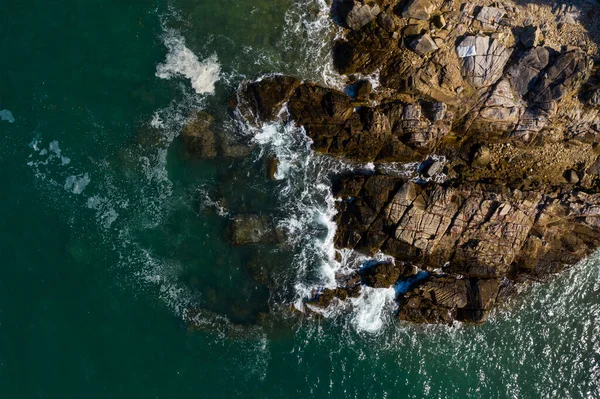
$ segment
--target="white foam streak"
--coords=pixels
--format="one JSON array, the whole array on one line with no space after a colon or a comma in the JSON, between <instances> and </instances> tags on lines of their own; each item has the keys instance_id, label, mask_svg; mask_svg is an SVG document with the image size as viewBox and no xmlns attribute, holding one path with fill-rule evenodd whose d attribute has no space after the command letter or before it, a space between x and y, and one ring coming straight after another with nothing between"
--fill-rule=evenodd
<instances>
[{"instance_id":1,"label":"white foam streak","mask_svg":"<svg viewBox=\"0 0 600 399\"><path fill-rule=\"evenodd\" d=\"M349 251L341 251L341 262L336 256L334 241L337 227L334 221L337 212L336 201L331 192L330 175L353 171L373 171L374 165L352 164L333 157L320 155L313 152L311 148L312 141L307 137L303 128L298 128L292 123L284 123L286 109L281 112L281 119L277 122L265 124L259 129L248 128L255 133L254 141L262 147L262 157L267 153L274 154L279 161L279 173L284 180L279 187L280 207L286 210L287 216L278 224L288 232L288 244L296 249L297 254L294 259L296 301L293 305L302 310L304 299L310 296L312 289L316 287L336 288L338 275L352 273L369 258ZM394 298L394 290L375 290L366 288L361 296L352 300L352 314L353 326L358 330L372 333L380 329L386 314L391 314L390 304ZM332 304L328 309L312 309L327 317L335 317L346 304ZM383 254L377 254L376 259L384 259Z\"/></svg>"},{"instance_id":2,"label":"white foam streak","mask_svg":"<svg viewBox=\"0 0 600 399\"><path fill-rule=\"evenodd\" d=\"M175 76L182 76L189 79L194 90L199 94L214 94L215 90L215 84L219 81L221 69L216 53L212 55L203 61L199 61L198 57L186 46L184 38L180 35L173 31L168 31L164 36L164 43L168 50L165 62L157 66L156 76L163 79L170 79Z\"/></svg>"}]
</instances>

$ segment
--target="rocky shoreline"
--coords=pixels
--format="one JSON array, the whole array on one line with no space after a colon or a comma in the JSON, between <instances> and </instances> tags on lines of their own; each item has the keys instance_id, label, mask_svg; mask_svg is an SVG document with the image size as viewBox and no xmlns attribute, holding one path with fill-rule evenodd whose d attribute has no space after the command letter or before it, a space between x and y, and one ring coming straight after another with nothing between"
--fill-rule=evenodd
<instances>
[{"instance_id":1,"label":"rocky shoreline","mask_svg":"<svg viewBox=\"0 0 600 399\"><path fill-rule=\"evenodd\" d=\"M286 104L288 122L303 126L317 152L356 161L375 163L376 173L338 176L332 190L338 201L336 247L352 249L371 256L379 252L393 256L396 261L370 264L350 276L339 277L338 288L321 290L306 303L308 308L322 307L360 295L361 285L379 288L397 287L398 319L420 323L484 322L494 306L512 294L515 286L528 280L542 280L581 260L600 245L600 84L594 16L600 9L596 1L578 2L577 8L564 1L552 6L543 2L423 0L393 1L336 0L332 6L332 18L345 32L332 45L333 64L338 72L347 77L348 87L343 91L284 76L272 76L243 84L229 105L252 124L276 120L281 109ZM409 180L392 174L386 164L420 162L420 177ZM253 235L237 218L233 223L242 244L273 233ZM377 75L377 89L362 76ZM277 160L271 160L269 176L276 173ZM191 146L199 144L197 138L186 136ZM257 219L261 232L267 222ZM203 146L195 152L208 153Z\"/></svg>"}]
</instances>

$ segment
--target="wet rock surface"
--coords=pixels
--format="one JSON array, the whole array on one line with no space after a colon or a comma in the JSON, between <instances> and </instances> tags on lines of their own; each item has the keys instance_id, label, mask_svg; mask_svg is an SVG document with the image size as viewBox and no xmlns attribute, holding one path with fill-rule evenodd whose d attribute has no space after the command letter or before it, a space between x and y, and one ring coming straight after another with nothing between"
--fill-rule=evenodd
<instances>
[{"instance_id":1,"label":"wet rock surface","mask_svg":"<svg viewBox=\"0 0 600 399\"><path fill-rule=\"evenodd\" d=\"M419 323L483 322L496 305L514 291L513 286L529 279L542 280L581 260L600 245L600 127L598 120L600 97L597 45L598 33L581 25L599 6L591 1L580 4L581 13L524 2L413 0L335 1L332 18L345 30L332 45L333 66L354 86L347 92L292 78L275 77L243 85L237 95L238 111L251 121L271 121L286 102L289 120L305 128L315 151L356 161L376 163L375 173L340 176L334 180L333 193L338 199L336 248L348 248L370 256L380 252L396 260L380 262L338 279L338 288L318 289L310 303L321 308L360 294L361 284L374 288L409 287L397 292L398 318ZM411 178L387 172L383 166L392 163L420 163L423 167ZM362 77L377 73L377 85L361 83Z\"/></svg>"}]
</instances>

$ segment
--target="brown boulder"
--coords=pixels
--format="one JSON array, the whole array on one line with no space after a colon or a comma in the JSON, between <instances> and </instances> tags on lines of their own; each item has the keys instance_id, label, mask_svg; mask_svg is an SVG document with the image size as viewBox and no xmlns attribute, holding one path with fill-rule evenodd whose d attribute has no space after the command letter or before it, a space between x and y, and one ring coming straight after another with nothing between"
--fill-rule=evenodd
<instances>
[{"instance_id":1,"label":"brown boulder","mask_svg":"<svg viewBox=\"0 0 600 399\"><path fill-rule=\"evenodd\" d=\"M264 122L272 120L276 118L283 105L290 97L294 91L300 84L300 80L287 76L276 75L263 78L254 82L246 82L242 84L237 92L237 97L235 102L239 111L248 121L255 122Z\"/></svg>"},{"instance_id":2,"label":"brown boulder","mask_svg":"<svg viewBox=\"0 0 600 399\"><path fill-rule=\"evenodd\" d=\"M407 277L413 274L414 268L409 264L400 262L396 263L392 262L380 262L373 265L368 265L359 271L362 283L370 287L377 288L388 288L392 286L401 278Z\"/></svg>"}]
</instances>

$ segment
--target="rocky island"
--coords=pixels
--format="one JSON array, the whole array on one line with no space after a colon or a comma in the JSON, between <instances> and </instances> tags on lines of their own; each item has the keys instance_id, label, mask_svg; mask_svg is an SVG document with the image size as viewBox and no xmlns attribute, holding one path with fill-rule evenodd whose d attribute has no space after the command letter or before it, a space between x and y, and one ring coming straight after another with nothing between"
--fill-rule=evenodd
<instances>
[{"instance_id":1,"label":"rocky island","mask_svg":"<svg viewBox=\"0 0 600 399\"><path fill-rule=\"evenodd\" d=\"M380 252L394 257L395 262L376 262L338 280L338 288L320 290L307 302L307 307L328 307L332 302L358 296L363 285L378 288L396 287L399 319L419 323L484 322L492 308L513 293L517 285L530 280L541 281L580 261L600 245L600 72L598 68L597 34L594 16L600 9L595 1L580 1L575 9L567 1L551 5L541 1L376 0L336 0L331 7L332 21L343 29L332 44L333 67L348 80L344 91L277 74L242 84L230 104L236 113L254 125L279 119L282 107L286 108L285 122L302 126L318 153L376 165L373 172L336 176L332 189L338 200L336 246L372 255ZM258 219L260 235L237 219L233 223L234 235L242 244L269 235L265 220ZM393 165L420 162L419 176L410 178L394 173ZM206 153L204 134L184 134L185 139ZM278 160L270 160L269 175L275 175Z\"/></svg>"}]
</instances>

